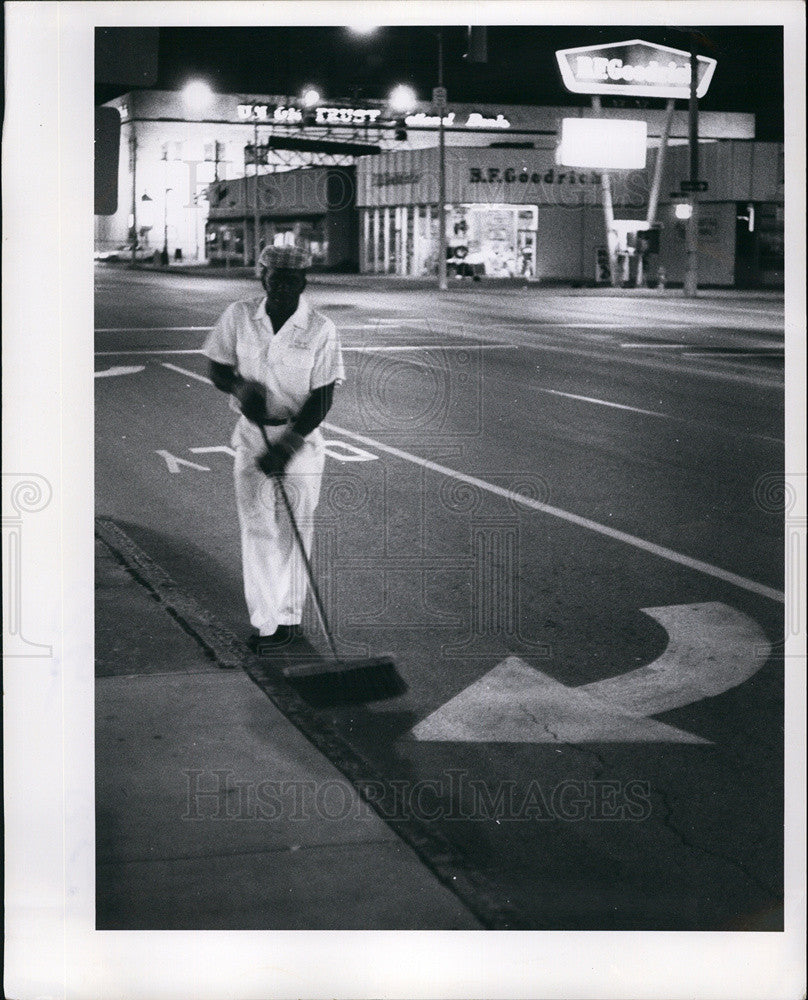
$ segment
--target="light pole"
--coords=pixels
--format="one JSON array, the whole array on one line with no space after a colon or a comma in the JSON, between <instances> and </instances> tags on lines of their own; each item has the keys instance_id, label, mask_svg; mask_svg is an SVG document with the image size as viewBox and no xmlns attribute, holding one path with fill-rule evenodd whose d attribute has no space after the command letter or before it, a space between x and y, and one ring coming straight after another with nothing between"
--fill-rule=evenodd
<instances>
[{"instance_id":1,"label":"light pole","mask_svg":"<svg viewBox=\"0 0 808 1000\"><path fill-rule=\"evenodd\" d=\"M153 226L153 211L154 207L153 200L145 191L141 198L141 217L139 231L144 234L146 246L150 244L149 234Z\"/></svg>"},{"instance_id":2,"label":"light pole","mask_svg":"<svg viewBox=\"0 0 808 1000\"><path fill-rule=\"evenodd\" d=\"M255 185L254 198L254 229L253 252L253 263L257 267L259 250L258 246L259 240L260 218L259 184L258 177L258 125L257 118L254 122L254 140L253 145L254 167L254 181ZM245 258L246 256L246 246L245 248Z\"/></svg>"},{"instance_id":3,"label":"light pole","mask_svg":"<svg viewBox=\"0 0 808 1000\"><path fill-rule=\"evenodd\" d=\"M447 273L446 208L445 136L444 119L447 107L447 94L444 86L443 75L443 36L442 29L438 29L438 86L434 96L439 118L439 209L438 213L439 227L438 256L438 286L441 291L447 290Z\"/></svg>"},{"instance_id":4,"label":"light pole","mask_svg":"<svg viewBox=\"0 0 808 1000\"><path fill-rule=\"evenodd\" d=\"M180 92L186 113L191 118L197 121L202 121L214 99L214 92L208 83L201 79L192 79L185 84ZM189 221L193 227L195 247L195 259L199 261L200 228L204 222L204 216L200 209L197 190L189 190L187 210L189 214ZM218 181L219 142L217 138L214 143L214 179Z\"/></svg>"},{"instance_id":5,"label":"light pole","mask_svg":"<svg viewBox=\"0 0 808 1000\"><path fill-rule=\"evenodd\" d=\"M164 266L168 266L169 262L168 245L168 196L172 189L168 187L165 188L164 209L164 240L163 249L161 253L161 262Z\"/></svg>"},{"instance_id":6,"label":"light pole","mask_svg":"<svg viewBox=\"0 0 808 1000\"><path fill-rule=\"evenodd\" d=\"M134 120L130 125L131 130L130 137L130 158L132 178L131 212L132 220L131 266L136 268L137 236L137 209L136 186L137 143Z\"/></svg>"},{"instance_id":7,"label":"light pole","mask_svg":"<svg viewBox=\"0 0 808 1000\"><path fill-rule=\"evenodd\" d=\"M395 139L406 138L406 115L414 110L417 105L417 97L415 92L410 86L401 84L395 87L388 97L388 106L395 119ZM406 262L401 259L400 252L407 233L402 234L400 228L400 213L396 210L395 239L395 248L393 254L394 270L397 274L400 268L403 274L406 270ZM385 207L385 220L383 262L383 270L387 272L388 262L388 226L390 207Z\"/></svg>"}]
</instances>

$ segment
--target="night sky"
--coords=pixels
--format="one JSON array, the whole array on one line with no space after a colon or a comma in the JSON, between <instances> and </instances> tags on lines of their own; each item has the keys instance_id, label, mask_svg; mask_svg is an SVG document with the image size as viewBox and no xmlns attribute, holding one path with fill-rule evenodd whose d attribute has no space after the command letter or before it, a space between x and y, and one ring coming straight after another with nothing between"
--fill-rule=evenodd
<instances>
[{"instance_id":1,"label":"night sky","mask_svg":"<svg viewBox=\"0 0 808 1000\"><path fill-rule=\"evenodd\" d=\"M157 81L152 85L162 89L178 89L192 76L203 76L217 92L297 95L307 83L316 86L326 100L347 99L360 105L363 98L384 99L396 83L409 83L422 100L429 100L437 75L436 29L431 27L386 27L369 36L356 36L344 28L290 27L241 27L199 28L160 28ZM570 106L589 103L589 97L569 93L563 86L554 56L555 49L638 38L687 50L688 36L674 29L628 26L613 28L585 27L505 26L488 28L488 63L470 63L465 59L466 27L453 25L445 28L445 79L450 101ZM782 28L777 26L713 27L701 25L702 53L717 58L717 68L707 95L699 103L703 110L750 111L757 115L757 137L762 140L783 141L783 77ZM107 100L132 87L97 86L97 101ZM625 98L624 106L662 106L663 102ZM616 103L604 97L604 106Z\"/></svg>"}]
</instances>

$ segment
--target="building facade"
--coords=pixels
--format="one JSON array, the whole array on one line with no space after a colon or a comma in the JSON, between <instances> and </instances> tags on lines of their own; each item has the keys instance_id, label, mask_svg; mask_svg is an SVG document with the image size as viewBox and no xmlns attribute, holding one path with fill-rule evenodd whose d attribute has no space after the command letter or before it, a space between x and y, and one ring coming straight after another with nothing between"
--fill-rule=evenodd
<instances>
[{"instance_id":1,"label":"building facade","mask_svg":"<svg viewBox=\"0 0 808 1000\"><path fill-rule=\"evenodd\" d=\"M355 167L312 167L265 174L253 177L215 183L207 190L208 216L206 227L206 257L211 264L244 264L245 249L253 245L257 230L259 246L292 244L306 247L312 254L314 270L357 272L359 267L358 254L359 245L355 196Z\"/></svg>"},{"instance_id":2,"label":"building facade","mask_svg":"<svg viewBox=\"0 0 808 1000\"><path fill-rule=\"evenodd\" d=\"M96 217L96 249L104 250L136 239L141 246L165 251L167 258L251 263L261 242L295 239L308 243L322 267L357 267L365 273L429 275L437 270L439 165L438 150L439 118L426 102L405 115L393 114L383 101L317 103L309 108L288 95L213 95L205 111L189 111L181 93L144 89L107 103L121 112L118 206L114 215ZM450 103L444 117L448 260L453 271L588 283L603 277L604 227L602 176L597 171L562 168L555 162L563 118L593 116L589 108L469 105ZM699 115L702 173L709 186L700 210L701 281L710 284L776 284L782 280L783 198L782 145L756 143L753 114L704 112ZM627 262L635 223L644 219L665 113L662 109L609 108L602 113L611 119L644 119L648 137L648 161L644 170L611 173L616 228ZM670 282L681 280L684 228L674 217L675 193L686 174L687 112L674 112L657 217L660 227L660 251L655 260ZM284 173L294 173L295 180L279 181Z\"/></svg>"},{"instance_id":3,"label":"building facade","mask_svg":"<svg viewBox=\"0 0 808 1000\"><path fill-rule=\"evenodd\" d=\"M453 273L587 283L610 280L603 263L606 252L602 171L561 167L556 162L556 143L553 139L534 149L452 148L445 156L447 262ZM709 186L699 205L699 281L713 285L780 285L783 280L783 146L778 144L716 138L700 145L701 174ZM439 161L436 149L419 149L360 158L357 171L361 271L368 273L422 276L437 272ZM652 264L671 282L683 281L685 262L685 224L675 215L681 181L689 176L688 146L675 143L666 153L656 220L659 227L659 251ZM628 277L636 245L634 235L645 226L655 161L660 152L658 143L649 153L645 169L609 173L621 263Z\"/></svg>"}]
</instances>

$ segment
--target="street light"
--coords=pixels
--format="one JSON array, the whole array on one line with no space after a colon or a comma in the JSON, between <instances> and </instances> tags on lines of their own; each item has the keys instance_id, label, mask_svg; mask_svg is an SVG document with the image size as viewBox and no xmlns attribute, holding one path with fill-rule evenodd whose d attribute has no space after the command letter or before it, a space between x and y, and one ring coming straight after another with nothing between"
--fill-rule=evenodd
<instances>
[{"instance_id":1,"label":"street light","mask_svg":"<svg viewBox=\"0 0 808 1000\"><path fill-rule=\"evenodd\" d=\"M309 87L304 90L302 96L302 102L306 108L314 107L321 101L321 95L315 88Z\"/></svg>"},{"instance_id":2,"label":"street light","mask_svg":"<svg viewBox=\"0 0 808 1000\"><path fill-rule=\"evenodd\" d=\"M191 80L183 88L181 92L183 100L189 112L196 115L202 115L209 106L213 97L213 92L209 85L203 80Z\"/></svg>"},{"instance_id":3,"label":"street light","mask_svg":"<svg viewBox=\"0 0 808 1000\"><path fill-rule=\"evenodd\" d=\"M378 29L378 25L362 21L355 21L346 25L349 31L360 36L367 36L372 34Z\"/></svg>"},{"instance_id":4,"label":"street light","mask_svg":"<svg viewBox=\"0 0 808 1000\"><path fill-rule=\"evenodd\" d=\"M412 111L415 107L417 103L417 97L413 89L406 85L399 85L394 88L389 97L388 102L391 110L399 114L405 114Z\"/></svg>"},{"instance_id":5,"label":"street light","mask_svg":"<svg viewBox=\"0 0 808 1000\"><path fill-rule=\"evenodd\" d=\"M214 93L209 84L203 79L191 79L184 86L180 92L187 118L202 121L214 99ZM199 246L200 228L203 224L204 217L200 209L194 192L189 192L188 207L188 217L194 231L196 247L195 257L199 259ZM217 139L214 143L214 178L218 181L219 166L218 162L219 144Z\"/></svg>"}]
</instances>

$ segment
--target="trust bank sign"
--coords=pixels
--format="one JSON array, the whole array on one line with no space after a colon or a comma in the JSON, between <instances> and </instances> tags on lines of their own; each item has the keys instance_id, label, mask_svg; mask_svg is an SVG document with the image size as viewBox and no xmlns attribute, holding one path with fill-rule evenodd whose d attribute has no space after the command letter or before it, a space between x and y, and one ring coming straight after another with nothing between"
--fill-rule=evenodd
<instances>
[{"instance_id":1,"label":"trust bank sign","mask_svg":"<svg viewBox=\"0 0 808 1000\"><path fill-rule=\"evenodd\" d=\"M688 99L690 92L690 53L636 39L624 42L557 50L556 56L564 84L571 92L586 94L616 94L635 96ZM702 98L709 87L716 65L716 60L699 55L697 59L697 97Z\"/></svg>"}]
</instances>

